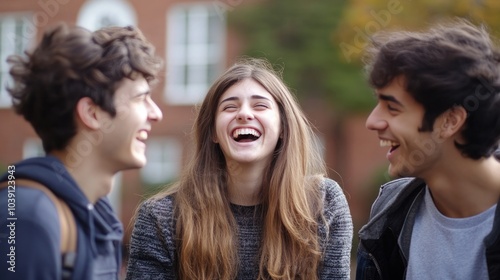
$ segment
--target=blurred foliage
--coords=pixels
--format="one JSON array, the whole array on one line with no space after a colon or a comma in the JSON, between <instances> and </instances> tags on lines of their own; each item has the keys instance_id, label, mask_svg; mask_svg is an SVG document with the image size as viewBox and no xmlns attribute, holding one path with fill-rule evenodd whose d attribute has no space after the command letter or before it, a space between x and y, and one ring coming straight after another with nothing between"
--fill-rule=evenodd
<instances>
[{"instance_id":1,"label":"blurred foliage","mask_svg":"<svg viewBox=\"0 0 500 280\"><path fill-rule=\"evenodd\" d=\"M401 28L412 30L422 29L438 20L455 16L467 18L476 23L486 23L494 35L500 37L500 1L496 0L364 0L318 0L306 1L296 0L280 1L264 0L233 7L228 17L230 26L242 36L246 47L244 54L253 57L265 57L275 65L282 65L284 69L283 76L285 81L297 94L300 99L308 96L329 100L337 113L346 113L365 112L370 109L374 102L363 73L361 58L369 36L382 29Z\"/></svg>"},{"instance_id":2,"label":"blurred foliage","mask_svg":"<svg viewBox=\"0 0 500 280\"><path fill-rule=\"evenodd\" d=\"M6 165L2 163L0 163L0 175L5 173L6 171L7 173L7 165Z\"/></svg>"},{"instance_id":3,"label":"blurred foliage","mask_svg":"<svg viewBox=\"0 0 500 280\"><path fill-rule=\"evenodd\" d=\"M236 7L228 16L229 26L242 36L246 47L244 54L253 57L262 57L267 59L274 65L280 65L284 68L283 77L288 86L296 93L299 99L309 97L329 100L337 113L366 111L373 105L373 99L364 77L359 63L346 63L339 55L340 49L333 36L341 18L345 6L348 1L344 0L333 1L325 0L301 1L302 0L273 1L269 0Z\"/></svg>"},{"instance_id":4,"label":"blurred foliage","mask_svg":"<svg viewBox=\"0 0 500 280\"><path fill-rule=\"evenodd\" d=\"M362 56L362 50L366 43L369 36L380 30L400 29L401 28L418 31L426 28L430 25L444 19L451 19L455 17L465 18L477 24L486 24L495 37L499 37L500 33L500 1L496 0L423 0L419 1L405 0L351 0L346 7L341 21L336 31L335 37L337 41L341 42L342 56L346 61L359 61Z\"/></svg>"}]
</instances>

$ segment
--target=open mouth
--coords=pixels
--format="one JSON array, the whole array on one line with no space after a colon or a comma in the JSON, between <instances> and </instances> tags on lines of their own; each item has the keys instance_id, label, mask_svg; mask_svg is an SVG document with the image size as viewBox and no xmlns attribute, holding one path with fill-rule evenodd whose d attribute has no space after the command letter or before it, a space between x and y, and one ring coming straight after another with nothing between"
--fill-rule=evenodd
<instances>
[{"instance_id":1,"label":"open mouth","mask_svg":"<svg viewBox=\"0 0 500 280\"><path fill-rule=\"evenodd\" d=\"M232 136L235 141L238 142L250 142L255 141L260 138L261 134L260 132L254 129L250 128L244 128L240 129L235 129Z\"/></svg>"},{"instance_id":2,"label":"open mouth","mask_svg":"<svg viewBox=\"0 0 500 280\"><path fill-rule=\"evenodd\" d=\"M390 151L391 153L398 148L399 148L399 144L398 146L395 146L391 147Z\"/></svg>"},{"instance_id":3,"label":"open mouth","mask_svg":"<svg viewBox=\"0 0 500 280\"><path fill-rule=\"evenodd\" d=\"M382 140L381 138L380 142L380 146L383 147L391 147L390 150L391 153L398 148L399 148L400 144L399 143L388 140Z\"/></svg>"},{"instance_id":4,"label":"open mouth","mask_svg":"<svg viewBox=\"0 0 500 280\"><path fill-rule=\"evenodd\" d=\"M146 131L142 130L143 131L140 131L136 139L140 141L145 142L148 138L148 133Z\"/></svg>"}]
</instances>

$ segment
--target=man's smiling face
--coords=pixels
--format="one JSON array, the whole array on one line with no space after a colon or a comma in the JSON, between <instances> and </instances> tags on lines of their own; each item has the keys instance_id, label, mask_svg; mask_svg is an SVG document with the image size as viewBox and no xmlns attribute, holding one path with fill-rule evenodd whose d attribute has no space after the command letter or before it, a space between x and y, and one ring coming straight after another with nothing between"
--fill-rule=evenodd
<instances>
[{"instance_id":1,"label":"man's smiling face","mask_svg":"<svg viewBox=\"0 0 500 280\"><path fill-rule=\"evenodd\" d=\"M432 132L419 132L424 115L424 107L413 98L405 89L405 81L403 77L397 77L385 87L376 90L375 94L378 101L377 104L368 117L366 123L366 127L377 132L382 147L388 147L387 158L390 164L389 169L389 175L394 178L408 176L414 176L418 177L430 169L439 155L439 143L435 143L433 152L422 152L422 146L418 143L427 143L433 141Z\"/></svg>"}]
</instances>

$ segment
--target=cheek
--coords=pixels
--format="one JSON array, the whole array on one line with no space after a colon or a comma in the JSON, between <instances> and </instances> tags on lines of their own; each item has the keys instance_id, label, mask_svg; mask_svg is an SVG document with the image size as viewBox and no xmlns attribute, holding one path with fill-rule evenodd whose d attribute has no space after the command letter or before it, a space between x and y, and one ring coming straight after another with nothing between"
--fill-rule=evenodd
<instances>
[{"instance_id":1,"label":"cheek","mask_svg":"<svg viewBox=\"0 0 500 280\"><path fill-rule=\"evenodd\" d=\"M279 115L277 115L276 117L275 115L274 121L269 125L276 131L274 131L277 136L277 138L282 138L283 134L283 129L281 119Z\"/></svg>"},{"instance_id":2,"label":"cheek","mask_svg":"<svg viewBox=\"0 0 500 280\"><path fill-rule=\"evenodd\" d=\"M212 141L215 143L219 143L219 141L220 137L217 129L217 127L212 135Z\"/></svg>"},{"instance_id":3,"label":"cheek","mask_svg":"<svg viewBox=\"0 0 500 280\"><path fill-rule=\"evenodd\" d=\"M223 136L224 130L220 123L216 123L215 126L215 128L212 135L212 141L215 143L220 143L221 140L224 139Z\"/></svg>"},{"instance_id":4,"label":"cheek","mask_svg":"<svg viewBox=\"0 0 500 280\"><path fill-rule=\"evenodd\" d=\"M140 124L144 122L148 119L148 111L146 107L144 106L133 106L125 109L122 113L121 117L120 117L123 121L132 125L134 123Z\"/></svg>"},{"instance_id":5,"label":"cheek","mask_svg":"<svg viewBox=\"0 0 500 280\"><path fill-rule=\"evenodd\" d=\"M214 123L215 129L215 135L219 137L220 136L222 136L226 134L229 123L230 123L231 119L221 116L217 116L215 120L215 125Z\"/></svg>"},{"instance_id":6,"label":"cheek","mask_svg":"<svg viewBox=\"0 0 500 280\"><path fill-rule=\"evenodd\" d=\"M277 144L280 139L283 135L280 123L268 123L267 126L267 128L265 132L267 140L272 142L273 143Z\"/></svg>"}]
</instances>

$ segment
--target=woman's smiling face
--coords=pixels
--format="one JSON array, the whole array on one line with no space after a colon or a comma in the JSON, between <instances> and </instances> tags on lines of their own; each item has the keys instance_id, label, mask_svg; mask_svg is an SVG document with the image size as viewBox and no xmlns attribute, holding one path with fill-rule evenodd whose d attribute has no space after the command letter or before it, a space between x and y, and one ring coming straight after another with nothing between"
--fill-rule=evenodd
<instances>
[{"instance_id":1,"label":"woman's smiling face","mask_svg":"<svg viewBox=\"0 0 500 280\"><path fill-rule=\"evenodd\" d=\"M251 79L245 79L230 87L219 99L215 122L216 134L215 142L219 143L228 164L230 163L261 164L264 168L270 162L281 133L281 129L279 108L273 96L264 88L258 83Z\"/></svg>"}]
</instances>

